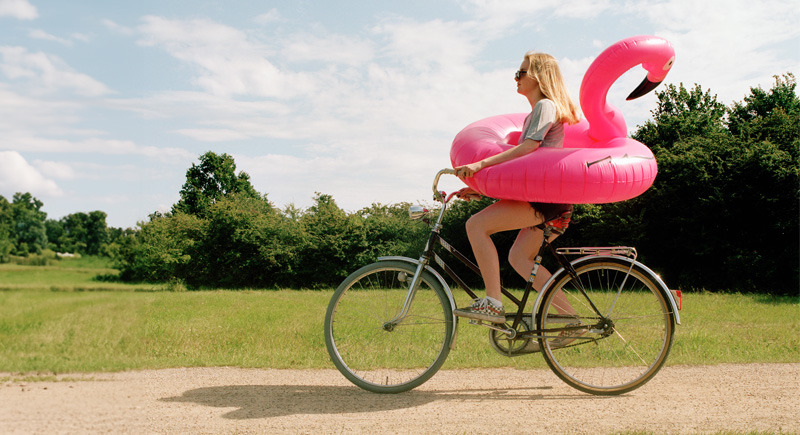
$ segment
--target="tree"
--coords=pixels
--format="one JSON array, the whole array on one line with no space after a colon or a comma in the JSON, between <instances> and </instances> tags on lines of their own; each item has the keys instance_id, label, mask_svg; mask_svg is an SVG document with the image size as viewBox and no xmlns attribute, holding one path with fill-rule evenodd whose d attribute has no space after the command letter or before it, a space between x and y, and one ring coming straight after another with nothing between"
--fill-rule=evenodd
<instances>
[{"instance_id":1,"label":"tree","mask_svg":"<svg viewBox=\"0 0 800 435\"><path fill-rule=\"evenodd\" d=\"M132 235L120 240L120 248L116 258L116 266L120 271L120 278L125 281L165 282L193 275L192 256L195 252L198 241L203 239L201 219L195 216L179 212L169 216L153 216L149 222L139 224L139 229Z\"/></svg>"},{"instance_id":2,"label":"tree","mask_svg":"<svg viewBox=\"0 0 800 435\"><path fill-rule=\"evenodd\" d=\"M699 84L690 90L686 89L682 83L677 87L669 83L663 91L656 93L659 101L656 109L652 111L653 120L646 121L644 125L638 128L632 137L648 146L656 153L662 149L668 149L684 140L697 136L720 134L725 132L724 117L726 113L726 107L717 101L716 95L711 95L709 91L703 92Z\"/></svg>"},{"instance_id":3,"label":"tree","mask_svg":"<svg viewBox=\"0 0 800 435\"><path fill-rule=\"evenodd\" d=\"M109 235L106 221L107 215L105 212L99 211L91 211L86 218L86 236L85 240L86 248L86 253L90 255L97 255L101 253L103 245L105 245L108 241Z\"/></svg>"},{"instance_id":4,"label":"tree","mask_svg":"<svg viewBox=\"0 0 800 435\"><path fill-rule=\"evenodd\" d=\"M46 213L40 210L44 204L29 193L15 193L11 207L13 223L13 237L15 245L15 250L18 255L26 255L30 253L38 253L47 248L47 239L45 225L46 217Z\"/></svg>"},{"instance_id":5,"label":"tree","mask_svg":"<svg viewBox=\"0 0 800 435\"><path fill-rule=\"evenodd\" d=\"M633 136L653 147L659 164L659 174L652 188L642 196L629 202L605 206L597 217L605 228L616 222L633 222L633 231L639 233L639 246L648 263L658 265L671 285L699 288L739 290L773 293L795 291L798 287L798 185L798 148L800 144L800 103L795 93L793 76L789 75L783 80L778 79L774 88L767 92L754 87L746 100L721 113L717 101L698 87L691 92L671 87L659 94L659 107L654 113L656 122L648 122Z\"/></svg>"},{"instance_id":6,"label":"tree","mask_svg":"<svg viewBox=\"0 0 800 435\"><path fill-rule=\"evenodd\" d=\"M356 215L349 215L339 208L333 198L329 195L317 193L314 205L307 210L300 222L309 239L308 244L302 247L301 256L301 269L297 271L298 280L303 283L312 283L318 285L336 285L350 273L356 269L356 265L363 265L362 254L370 248L366 238L363 221Z\"/></svg>"},{"instance_id":7,"label":"tree","mask_svg":"<svg viewBox=\"0 0 800 435\"><path fill-rule=\"evenodd\" d=\"M12 239L13 221L13 217L11 209L11 205L6 198L0 195L0 263L9 261L9 256L14 248L14 242Z\"/></svg>"},{"instance_id":8,"label":"tree","mask_svg":"<svg viewBox=\"0 0 800 435\"><path fill-rule=\"evenodd\" d=\"M362 266L374 261L378 256L385 255L403 256L417 258L423 250L428 230L428 226L416 221L409 219L408 214L409 203L401 203L392 205L374 204L359 211L355 214L364 222L365 237L369 246L360 253Z\"/></svg>"},{"instance_id":9,"label":"tree","mask_svg":"<svg viewBox=\"0 0 800 435\"><path fill-rule=\"evenodd\" d=\"M251 184L249 176L246 172L236 173L236 166L232 157L227 154L218 155L210 151L199 157L200 164L194 164L186 171L186 180L180 192L180 200L172 208L172 213L181 212L202 217L211 205L225 196L236 193L254 197L259 196Z\"/></svg>"},{"instance_id":10,"label":"tree","mask_svg":"<svg viewBox=\"0 0 800 435\"><path fill-rule=\"evenodd\" d=\"M210 206L202 223L204 237L198 242L193 259L193 275L186 277L185 282L194 286L233 288L252 287L270 287L293 284L298 265L299 246L304 244L304 236L299 224L282 216L266 198L235 194L229 195Z\"/></svg>"},{"instance_id":11,"label":"tree","mask_svg":"<svg viewBox=\"0 0 800 435\"><path fill-rule=\"evenodd\" d=\"M751 94L741 103L735 103L729 113L728 122L730 131L736 137L740 151L731 160L725 187L729 216L738 216L738 225L732 227L728 237L737 241L738 248L729 259L731 269L739 273L734 275L751 287L761 286L796 293L800 285L800 249L797 244L800 239L800 121L800 100L795 93L796 83L793 74L787 74L782 77L775 76L775 85L768 91L751 87Z\"/></svg>"},{"instance_id":12,"label":"tree","mask_svg":"<svg viewBox=\"0 0 800 435\"><path fill-rule=\"evenodd\" d=\"M100 211L94 211L87 214L82 212L70 214L58 220L46 220L46 228L49 245L55 250L61 252L70 252L91 255L98 255L103 252L103 248L109 239L109 232L106 222L107 213Z\"/></svg>"},{"instance_id":13,"label":"tree","mask_svg":"<svg viewBox=\"0 0 800 435\"><path fill-rule=\"evenodd\" d=\"M124 244L126 240L135 235L136 230L132 228L120 228L110 227L107 228L108 240L101 248L100 255L115 259L119 258L122 244Z\"/></svg>"},{"instance_id":14,"label":"tree","mask_svg":"<svg viewBox=\"0 0 800 435\"><path fill-rule=\"evenodd\" d=\"M760 88L751 88L751 95L747 96L742 103L735 103L731 109L728 121L728 127L732 134L744 140L753 141L760 141L767 140L777 144L790 153L796 148L791 146L793 139L797 137L797 133L800 129L798 113L800 113L800 101L795 94L796 82L793 74L789 73L781 77L775 76L776 84L768 92Z\"/></svg>"}]
</instances>

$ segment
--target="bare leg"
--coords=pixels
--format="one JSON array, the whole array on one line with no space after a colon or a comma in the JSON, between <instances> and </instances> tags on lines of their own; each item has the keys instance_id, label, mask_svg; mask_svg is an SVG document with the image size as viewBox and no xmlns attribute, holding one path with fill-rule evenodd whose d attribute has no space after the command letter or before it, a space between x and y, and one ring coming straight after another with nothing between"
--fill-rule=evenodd
<instances>
[{"instance_id":1,"label":"bare leg","mask_svg":"<svg viewBox=\"0 0 800 435\"><path fill-rule=\"evenodd\" d=\"M535 258L541 246L544 234L543 231L537 228L523 228L520 232L511 248L509 252L509 262L518 274L527 281L529 278L535 262ZM574 310L567 300L562 291L554 298L554 304L560 314L576 314ZM541 290L545 283L549 280L552 275L545 267L540 266L535 279L533 288L537 291ZM554 235L549 238L550 243L558 236Z\"/></svg>"},{"instance_id":2,"label":"bare leg","mask_svg":"<svg viewBox=\"0 0 800 435\"><path fill-rule=\"evenodd\" d=\"M487 296L500 300L502 297L501 293L498 255L495 245L491 239L491 235L499 232L530 227L542 223L542 219L527 202L502 200L493 204L472 216L467 222L466 227L468 237L485 284Z\"/></svg>"},{"instance_id":3,"label":"bare leg","mask_svg":"<svg viewBox=\"0 0 800 435\"><path fill-rule=\"evenodd\" d=\"M510 264L519 275L527 281L533 268L535 257L542 244L543 232L537 228L522 228L519 233L509 252L508 259ZM534 282L534 289L539 292L543 286L552 274L545 267L541 266Z\"/></svg>"}]
</instances>

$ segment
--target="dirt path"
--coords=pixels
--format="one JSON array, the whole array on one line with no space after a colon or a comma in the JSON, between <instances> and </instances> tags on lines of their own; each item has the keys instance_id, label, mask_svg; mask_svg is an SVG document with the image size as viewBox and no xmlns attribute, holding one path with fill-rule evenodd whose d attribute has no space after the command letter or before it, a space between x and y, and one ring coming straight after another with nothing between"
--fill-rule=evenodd
<instances>
[{"instance_id":1,"label":"dirt path","mask_svg":"<svg viewBox=\"0 0 800 435\"><path fill-rule=\"evenodd\" d=\"M647 385L627 395L608 398L590 396L571 389L547 370L520 371L511 369L440 371L430 381L412 392L396 395L379 395L363 391L348 383L336 370L270 370L227 368L174 369L77 376L71 374L51 382L6 381L0 385L0 433L95 433L99 432L158 433L521 433L607 433L638 430L660 433L689 433L723 431L754 431L800 433L800 363L677 367L666 367Z\"/></svg>"}]
</instances>

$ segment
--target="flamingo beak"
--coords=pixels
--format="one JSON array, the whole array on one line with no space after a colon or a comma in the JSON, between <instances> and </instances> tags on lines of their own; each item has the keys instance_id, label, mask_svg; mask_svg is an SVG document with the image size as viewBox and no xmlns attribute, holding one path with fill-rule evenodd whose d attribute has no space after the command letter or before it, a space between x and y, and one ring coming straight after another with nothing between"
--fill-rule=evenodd
<instances>
[{"instance_id":1,"label":"flamingo beak","mask_svg":"<svg viewBox=\"0 0 800 435\"><path fill-rule=\"evenodd\" d=\"M654 82L650 81L646 76L643 82L625 99L628 101L638 98L648 93L657 87L662 81Z\"/></svg>"}]
</instances>

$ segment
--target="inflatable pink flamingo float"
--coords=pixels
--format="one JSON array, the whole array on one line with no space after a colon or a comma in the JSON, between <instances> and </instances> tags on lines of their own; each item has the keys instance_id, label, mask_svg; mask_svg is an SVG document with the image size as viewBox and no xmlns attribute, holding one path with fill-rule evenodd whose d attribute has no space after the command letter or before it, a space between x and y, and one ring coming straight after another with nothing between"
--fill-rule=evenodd
<instances>
[{"instance_id":1,"label":"inflatable pink flamingo float","mask_svg":"<svg viewBox=\"0 0 800 435\"><path fill-rule=\"evenodd\" d=\"M629 69L641 64L647 72L647 78L629 95L628 100L640 97L653 89L665 78L674 61L674 49L668 41L654 36L636 36L619 41L602 52L590 66L584 76L580 90L580 103L585 119L574 125L565 125L564 148L540 148L527 155L483 170L465 180L466 184L484 195L495 198L539 202L572 203L605 203L626 200L640 195L652 185L657 173L657 166L652 151L644 144L627 137L627 126L620 110L607 103L607 95L611 85ZM471 124L463 129L454 139L450 155L453 167L475 162L517 145L526 113L491 117Z\"/></svg>"}]
</instances>

